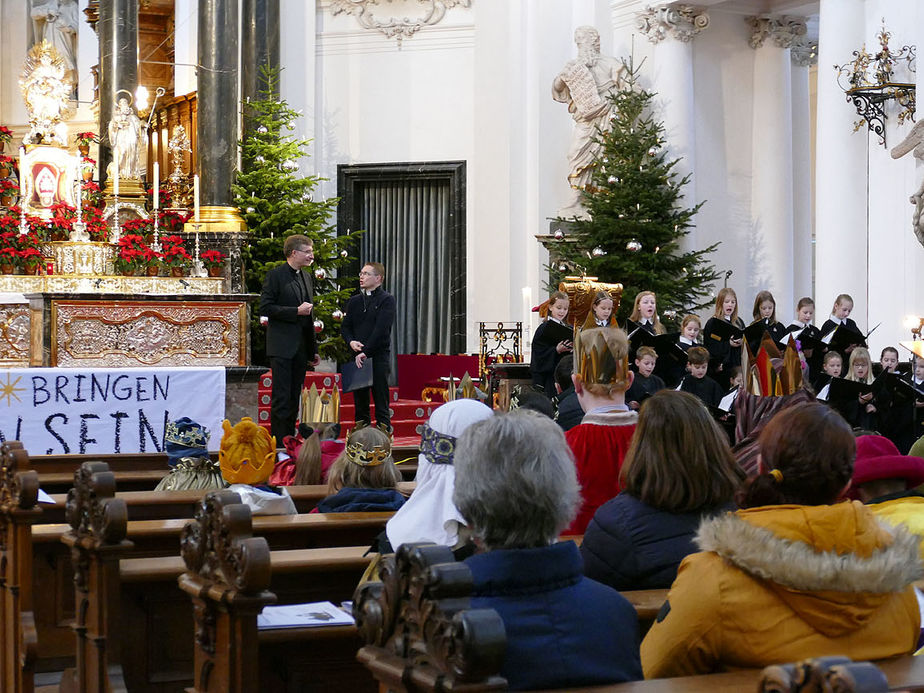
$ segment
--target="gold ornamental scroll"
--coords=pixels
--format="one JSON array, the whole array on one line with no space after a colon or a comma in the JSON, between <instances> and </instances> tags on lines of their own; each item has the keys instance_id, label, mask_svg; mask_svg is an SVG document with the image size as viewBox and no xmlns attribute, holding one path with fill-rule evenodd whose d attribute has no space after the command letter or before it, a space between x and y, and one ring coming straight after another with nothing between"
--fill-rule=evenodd
<instances>
[{"instance_id":1,"label":"gold ornamental scroll","mask_svg":"<svg viewBox=\"0 0 924 693\"><path fill-rule=\"evenodd\" d=\"M613 315L618 311L623 291L623 285L619 283L607 283L597 281L597 277L585 276L567 276L564 281L559 283L558 290L566 293L569 298L569 312L567 320L570 324L579 326L583 324L592 307L594 298L599 291L607 292L614 302ZM545 320L548 313L548 299L539 306L539 315Z\"/></svg>"}]
</instances>

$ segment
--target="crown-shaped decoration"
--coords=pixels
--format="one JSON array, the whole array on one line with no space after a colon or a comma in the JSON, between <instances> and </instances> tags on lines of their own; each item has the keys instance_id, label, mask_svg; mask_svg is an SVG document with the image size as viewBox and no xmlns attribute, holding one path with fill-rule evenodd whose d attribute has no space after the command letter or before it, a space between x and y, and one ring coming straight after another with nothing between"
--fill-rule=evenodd
<instances>
[{"instance_id":1,"label":"crown-shaped decoration","mask_svg":"<svg viewBox=\"0 0 924 693\"><path fill-rule=\"evenodd\" d=\"M254 485L266 482L273 470L276 456L276 441L266 430L255 423L248 417L243 417L239 423L232 427L226 418L223 423L223 435L219 451L219 461L223 478L230 484L238 483Z\"/></svg>"},{"instance_id":2,"label":"crown-shaped decoration","mask_svg":"<svg viewBox=\"0 0 924 693\"><path fill-rule=\"evenodd\" d=\"M747 346L748 362L746 384L748 393L756 395L775 397L792 394L803 387L803 372L796 342L791 336L783 355L769 334L764 332L756 357L751 351L750 346Z\"/></svg>"},{"instance_id":3,"label":"crown-shaped decoration","mask_svg":"<svg viewBox=\"0 0 924 693\"><path fill-rule=\"evenodd\" d=\"M377 466L383 464L391 454L391 442L383 446L376 446L370 450L366 448L363 444L357 441L351 441L352 433L347 437L346 449L346 453L350 461L358 466L367 467Z\"/></svg>"},{"instance_id":4,"label":"crown-shaped decoration","mask_svg":"<svg viewBox=\"0 0 924 693\"><path fill-rule=\"evenodd\" d=\"M206 448L210 435L209 431L199 424L186 417L175 421L168 422L166 428L165 443L174 443L189 448Z\"/></svg>"},{"instance_id":5,"label":"crown-shaped decoration","mask_svg":"<svg viewBox=\"0 0 924 693\"><path fill-rule=\"evenodd\" d=\"M444 398L446 402L454 401L458 399L473 399L478 400L478 392L473 380L466 370L457 387L451 373L448 385L444 394Z\"/></svg>"},{"instance_id":6,"label":"crown-shaped decoration","mask_svg":"<svg viewBox=\"0 0 924 693\"><path fill-rule=\"evenodd\" d=\"M320 391L313 382L309 389L302 389L300 405L299 420L303 422L314 424L328 422L336 423L340 421L339 411L340 401L340 392L335 386L329 394L323 387Z\"/></svg>"},{"instance_id":7,"label":"crown-shaped decoration","mask_svg":"<svg viewBox=\"0 0 924 693\"><path fill-rule=\"evenodd\" d=\"M628 385L628 344L625 353L621 356L616 355L607 339L608 336L620 335L622 331L615 328L593 328L575 331L573 340L575 361L575 373L581 376L582 382L586 385L600 384L625 389ZM623 332L620 339L627 340Z\"/></svg>"}]
</instances>

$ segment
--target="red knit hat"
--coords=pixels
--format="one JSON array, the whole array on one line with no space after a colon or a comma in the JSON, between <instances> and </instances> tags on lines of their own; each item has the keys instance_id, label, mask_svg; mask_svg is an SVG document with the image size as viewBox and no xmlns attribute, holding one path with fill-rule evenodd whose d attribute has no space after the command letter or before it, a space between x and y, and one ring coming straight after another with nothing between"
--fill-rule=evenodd
<instances>
[{"instance_id":1,"label":"red knit hat","mask_svg":"<svg viewBox=\"0 0 924 693\"><path fill-rule=\"evenodd\" d=\"M887 438L877 435L859 436L856 441L857 451L852 481L854 487L873 481L888 479L904 479L908 488L913 488L924 483L924 459L912 456L901 455L893 442Z\"/></svg>"}]
</instances>

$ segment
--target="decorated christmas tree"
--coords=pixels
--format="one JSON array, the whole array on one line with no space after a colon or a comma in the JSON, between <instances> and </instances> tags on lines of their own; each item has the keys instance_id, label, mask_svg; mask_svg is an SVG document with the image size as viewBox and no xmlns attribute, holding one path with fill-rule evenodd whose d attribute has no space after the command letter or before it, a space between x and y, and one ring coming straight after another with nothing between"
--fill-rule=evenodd
<instances>
[{"instance_id":1,"label":"decorated christmas tree","mask_svg":"<svg viewBox=\"0 0 924 693\"><path fill-rule=\"evenodd\" d=\"M285 238L294 234L303 234L313 240L315 259L308 271L313 272L315 293L313 312L321 357L327 359L344 360L348 354L339 332L343 315L340 308L352 292L354 281L342 284L337 279L338 270L350 263L350 254L359 232L338 236L330 222L331 214L335 211L338 199L315 200L314 196L321 177L299 175L299 159L306 156L309 141L294 136L294 122L300 114L274 95L279 77L278 71L263 73L267 87L259 99L244 104L245 116L251 125L249 137L240 143L242 168L232 188L237 205L252 235L242 249L247 291L260 294L267 271L285 261L283 249ZM252 363L265 363L265 331L259 324L259 317L255 309L251 331Z\"/></svg>"},{"instance_id":2,"label":"decorated christmas tree","mask_svg":"<svg viewBox=\"0 0 924 693\"><path fill-rule=\"evenodd\" d=\"M601 151L595 165L592 181L582 196L590 218L566 220L570 233L557 232L558 243L552 250L560 259L549 268L553 287L566 275L584 274L596 276L602 281L622 283L625 289L617 318L622 322L631 312L635 295L642 290L655 291L662 321L677 326L684 313L695 311L711 303L712 286L719 276L707 258L718 244L687 252L680 244L693 226L693 217L703 203L690 207L683 207L682 189L690 177L680 178L674 169L681 159L671 159L665 142L663 125L651 116L651 105L655 94L638 87L638 70L630 60L626 62L625 83L609 97L615 107L610 130L600 135Z\"/></svg>"}]
</instances>

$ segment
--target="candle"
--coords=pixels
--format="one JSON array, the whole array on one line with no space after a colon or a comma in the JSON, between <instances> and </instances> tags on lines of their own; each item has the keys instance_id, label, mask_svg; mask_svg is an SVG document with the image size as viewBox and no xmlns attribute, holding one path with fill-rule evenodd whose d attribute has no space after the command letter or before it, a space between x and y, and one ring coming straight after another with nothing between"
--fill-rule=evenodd
<instances>
[{"instance_id":1,"label":"candle","mask_svg":"<svg viewBox=\"0 0 924 693\"><path fill-rule=\"evenodd\" d=\"M19 149L19 170L21 193L24 195L26 191L25 183L27 179L27 173L24 165L25 149L22 145ZM20 201L20 206L24 208L26 200L22 199Z\"/></svg>"},{"instance_id":2,"label":"candle","mask_svg":"<svg viewBox=\"0 0 924 693\"><path fill-rule=\"evenodd\" d=\"M195 223L199 225L200 215L200 187L199 176L195 174L194 179L194 215Z\"/></svg>"},{"instance_id":3,"label":"candle","mask_svg":"<svg viewBox=\"0 0 924 693\"><path fill-rule=\"evenodd\" d=\"M82 222L82 183L78 175L77 185L76 202L77 216L78 222Z\"/></svg>"},{"instance_id":4,"label":"candle","mask_svg":"<svg viewBox=\"0 0 924 693\"><path fill-rule=\"evenodd\" d=\"M159 210L159 163L155 161L153 165L153 174L154 182L153 202L153 206L154 210Z\"/></svg>"},{"instance_id":5,"label":"candle","mask_svg":"<svg viewBox=\"0 0 924 693\"><path fill-rule=\"evenodd\" d=\"M112 168L114 175L114 186L113 184L114 196L117 198L119 194L119 180L118 159L119 161L118 152L118 147L114 146L112 150L113 163Z\"/></svg>"}]
</instances>

